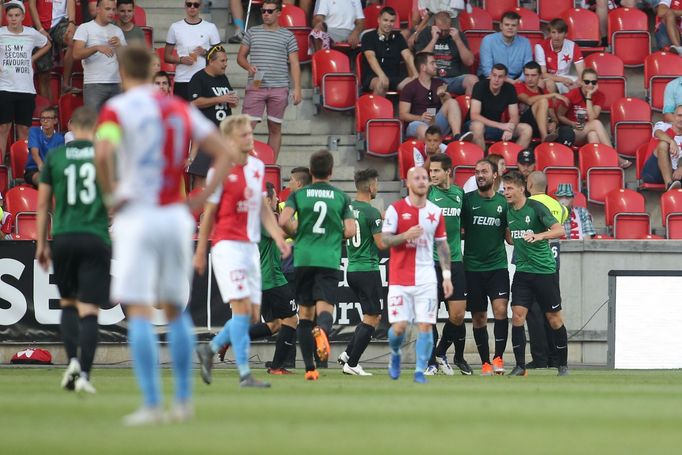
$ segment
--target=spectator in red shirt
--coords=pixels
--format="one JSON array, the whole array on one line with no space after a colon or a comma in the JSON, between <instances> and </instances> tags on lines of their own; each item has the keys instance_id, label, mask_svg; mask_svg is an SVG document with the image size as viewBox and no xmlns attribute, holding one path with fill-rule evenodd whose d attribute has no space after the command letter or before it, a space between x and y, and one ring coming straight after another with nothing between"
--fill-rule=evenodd
<instances>
[{"instance_id":1,"label":"spectator in red shirt","mask_svg":"<svg viewBox=\"0 0 682 455\"><path fill-rule=\"evenodd\" d=\"M556 92L548 93L540 86L540 79L541 67L537 62L533 61L524 64L524 73L525 81L514 85L519 102L520 122L529 124L533 129L533 137L548 142L554 142L557 138L556 130L558 122L555 109L556 101L568 103L568 99Z\"/></svg>"},{"instance_id":2,"label":"spectator in red shirt","mask_svg":"<svg viewBox=\"0 0 682 455\"><path fill-rule=\"evenodd\" d=\"M558 117L561 124L571 127L575 134L575 145L579 146L588 143L600 143L613 147L608 133L599 119L605 99L604 95L598 89L598 74L594 69L588 68L583 71L579 88L573 89L565 95L569 102L558 105ZM624 169L629 167L633 163L620 157L619 164Z\"/></svg>"}]
</instances>

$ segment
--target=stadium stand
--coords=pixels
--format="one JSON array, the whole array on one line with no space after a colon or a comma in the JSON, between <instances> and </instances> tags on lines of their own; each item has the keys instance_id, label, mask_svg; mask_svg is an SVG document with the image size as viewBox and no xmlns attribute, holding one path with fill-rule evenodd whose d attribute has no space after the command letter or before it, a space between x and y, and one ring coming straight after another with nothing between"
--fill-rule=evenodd
<instances>
[{"instance_id":1,"label":"stadium stand","mask_svg":"<svg viewBox=\"0 0 682 455\"><path fill-rule=\"evenodd\" d=\"M539 17L542 22L548 22L557 17L561 17L565 12L574 7L574 0L536 0L536 11Z\"/></svg>"},{"instance_id":2,"label":"stadium stand","mask_svg":"<svg viewBox=\"0 0 682 455\"><path fill-rule=\"evenodd\" d=\"M663 97L666 84L682 74L682 58L673 53L665 52L656 52L647 56L644 61L644 86L647 93L649 103L653 110L660 112L663 107Z\"/></svg>"},{"instance_id":3,"label":"stadium stand","mask_svg":"<svg viewBox=\"0 0 682 455\"><path fill-rule=\"evenodd\" d=\"M621 188L612 190L605 195L605 211L606 225L611 228L614 239L642 239L651 234L650 217L646 210L644 197L635 191Z\"/></svg>"},{"instance_id":4,"label":"stadium stand","mask_svg":"<svg viewBox=\"0 0 682 455\"><path fill-rule=\"evenodd\" d=\"M411 139L402 143L399 148L398 158L399 176L401 180L405 180L407 177L407 171L415 165L414 158L414 150L415 148L422 153L424 152L424 143L413 139Z\"/></svg>"},{"instance_id":5,"label":"stadium stand","mask_svg":"<svg viewBox=\"0 0 682 455\"><path fill-rule=\"evenodd\" d=\"M374 156L385 157L392 157L398 155L398 149L402 140L402 123L395 117L393 105L387 98L366 94L359 98L355 107L357 146L358 151Z\"/></svg>"},{"instance_id":6,"label":"stadium stand","mask_svg":"<svg viewBox=\"0 0 682 455\"><path fill-rule=\"evenodd\" d=\"M304 10L296 6L289 4L283 4L279 20L279 25L288 29L293 33L298 45L298 51L299 63L303 64L311 62L311 57L308 52L309 44L309 36L311 29Z\"/></svg>"},{"instance_id":7,"label":"stadium stand","mask_svg":"<svg viewBox=\"0 0 682 455\"><path fill-rule=\"evenodd\" d=\"M629 157L635 157L637 148L641 144L650 140L652 133L652 114L649 105L645 102L636 98L621 98L612 105L610 120L612 135L615 149L621 155Z\"/></svg>"},{"instance_id":8,"label":"stadium stand","mask_svg":"<svg viewBox=\"0 0 682 455\"><path fill-rule=\"evenodd\" d=\"M581 177L585 183L588 201L597 204L603 204L608 193L613 190L623 188L624 184L624 171L618 166L618 157L616 150L604 144L586 144L580 148L578 152L579 162L579 167L581 171Z\"/></svg>"},{"instance_id":9,"label":"stadium stand","mask_svg":"<svg viewBox=\"0 0 682 455\"><path fill-rule=\"evenodd\" d=\"M515 168L517 165L517 158L518 154L523 148L514 142L499 141L492 144L488 149L488 155L492 154L496 154L501 155L504 159L505 163L507 167Z\"/></svg>"},{"instance_id":10,"label":"stadium stand","mask_svg":"<svg viewBox=\"0 0 682 455\"><path fill-rule=\"evenodd\" d=\"M602 53L592 53L585 58L585 68L592 68L598 72L599 89L605 96L603 111L605 113L611 112L612 105L616 100L626 97L628 92L627 80L625 77L625 73L623 61L618 57L612 54L600 52Z\"/></svg>"},{"instance_id":11,"label":"stadium stand","mask_svg":"<svg viewBox=\"0 0 682 455\"><path fill-rule=\"evenodd\" d=\"M648 19L646 14L638 9L628 8L617 8L609 12L608 17L608 41L612 49L613 54L621 58L626 66L631 67L638 67L643 65L644 58L650 53L651 45L651 37L648 30Z\"/></svg>"},{"instance_id":12,"label":"stadium stand","mask_svg":"<svg viewBox=\"0 0 682 455\"><path fill-rule=\"evenodd\" d=\"M550 194L554 193L560 183L570 183L577 192L581 187L581 175L579 170L575 165L573 150L563 144L551 143L541 143L535 149L535 170L542 171L547 178L547 192Z\"/></svg>"},{"instance_id":13,"label":"stadium stand","mask_svg":"<svg viewBox=\"0 0 682 455\"><path fill-rule=\"evenodd\" d=\"M493 20L493 21L498 22L500 21L502 15L507 11L513 10L519 7L519 0L484 0L483 5L483 9L489 13Z\"/></svg>"},{"instance_id":14,"label":"stadium stand","mask_svg":"<svg viewBox=\"0 0 682 455\"><path fill-rule=\"evenodd\" d=\"M572 8L564 12L561 17L567 23L568 27L567 38L578 43L581 47L584 55L594 52L604 52L604 47L600 46L601 38L599 32L599 18L595 13L586 9Z\"/></svg>"},{"instance_id":15,"label":"stadium stand","mask_svg":"<svg viewBox=\"0 0 682 455\"><path fill-rule=\"evenodd\" d=\"M10 163L11 177L12 186L16 185L20 182L23 182L23 178L25 165L28 158L28 153L29 153L27 141L22 140L16 142L11 146L9 159Z\"/></svg>"},{"instance_id":16,"label":"stadium stand","mask_svg":"<svg viewBox=\"0 0 682 455\"><path fill-rule=\"evenodd\" d=\"M453 182L461 187L474 173L476 162L484 157L484 151L474 143L468 142L455 141L450 143L447 147L445 152L452 160L452 167L454 174Z\"/></svg>"},{"instance_id":17,"label":"stadium stand","mask_svg":"<svg viewBox=\"0 0 682 455\"><path fill-rule=\"evenodd\" d=\"M321 50L312 55L312 63L313 101L318 111L322 108L334 111L345 111L354 109L357 96L357 82L355 74L351 72L349 57L344 53L334 50Z\"/></svg>"},{"instance_id":18,"label":"stadium stand","mask_svg":"<svg viewBox=\"0 0 682 455\"><path fill-rule=\"evenodd\" d=\"M661 195L660 201L662 224L666 231L666 239L682 239L682 188L665 192Z\"/></svg>"}]
</instances>

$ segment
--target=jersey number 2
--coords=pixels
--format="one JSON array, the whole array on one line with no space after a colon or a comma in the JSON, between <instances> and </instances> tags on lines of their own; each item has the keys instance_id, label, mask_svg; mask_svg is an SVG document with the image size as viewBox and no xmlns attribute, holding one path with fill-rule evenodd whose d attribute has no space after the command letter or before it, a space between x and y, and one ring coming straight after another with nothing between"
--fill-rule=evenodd
<instances>
[{"instance_id":1,"label":"jersey number 2","mask_svg":"<svg viewBox=\"0 0 682 455\"><path fill-rule=\"evenodd\" d=\"M317 219L313 226L312 231L315 234L325 234L326 230L322 225L323 225L327 212L327 204L322 201L316 201L313 207L313 211L319 214Z\"/></svg>"},{"instance_id":2,"label":"jersey number 2","mask_svg":"<svg viewBox=\"0 0 682 455\"><path fill-rule=\"evenodd\" d=\"M96 192L95 178L96 174L94 164L86 162L82 164L78 170L78 177L76 174L77 170L76 164L72 164L65 168L64 173L67 178L67 203L74 206L77 202L77 197L79 197L82 204L87 205L91 204L95 200ZM82 180L83 188L77 195L77 179L79 176Z\"/></svg>"}]
</instances>

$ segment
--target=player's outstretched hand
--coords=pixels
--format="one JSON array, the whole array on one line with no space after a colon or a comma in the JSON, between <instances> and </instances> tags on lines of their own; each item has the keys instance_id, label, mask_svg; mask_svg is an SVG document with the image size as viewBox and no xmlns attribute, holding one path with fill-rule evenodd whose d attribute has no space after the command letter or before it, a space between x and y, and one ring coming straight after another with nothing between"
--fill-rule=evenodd
<instances>
[{"instance_id":1,"label":"player's outstretched hand","mask_svg":"<svg viewBox=\"0 0 682 455\"><path fill-rule=\"evenodd\" d=\"M452 295L453 291L453 285L451 281L451 279L444 279L442 285L443 286L444 298L446 299Z\"/></svg>"},{"instance_id":2,"label":"player's outstretched hand","mask_svg":"<svg viewBox=\"0 0 682 455\"><path fill-rule=\"evenodd\" d=\"M409 241L409 240L413 240L417 239L422 236L424 232L423 228L419 225L416 225L411 227L403 234L405 239Z\"/></svg>"},{"instance_id":3,"label":"player's outstretched hand","mask_svg":"<svg viewBox=\"0 0 682 455\"><path fill-rule=\"evenodd\" d=\"M51 253L49 245L46 243L42 243L44 244L38 246L36 250L36 259L45 272L48 272L51 262Z\"/></svg>"},{"instance_id":4,"label":"player's outstretched hand","mask_svg":"<svg viewBox=\"0 0 682 455\"><path fill-rule=\"evenodd\" d=\"M207 263L206 256L203 254L195 254L192 261L193 265L194 268L199 275L204 275L206 268Z\"/></svg>"},{"instance_id":5,"label":"player's outstretched hand","mask_svg":"<svg viewBox=\"0 0 682 455\"><path fill-rule=\"evenodd\" d=\"M289 257L291 253L291 248L290 244L286 241L284 235L282 235L282 236L276 239L276 243L278 248L279 248L281 255L282 259Z\"/></svg>"}]
</instances>

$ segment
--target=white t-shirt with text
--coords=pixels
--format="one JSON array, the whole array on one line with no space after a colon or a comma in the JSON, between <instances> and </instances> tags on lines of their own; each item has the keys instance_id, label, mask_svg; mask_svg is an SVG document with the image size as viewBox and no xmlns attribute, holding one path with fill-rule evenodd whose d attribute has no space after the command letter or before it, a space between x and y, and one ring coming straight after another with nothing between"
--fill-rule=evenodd
<instances>
[{"instance_id":1,"label":"white t-shirt with text","mask_svg":"<svg viewBox=\"0 0 682 455\"><path fill-rule=\"evenodd\" d=\"M35 94L36 92L33 77L32 53L35 48L41 48L46 45L47 41L46 37L32 28L24 26L22 33L14 33L9 31L7 27L0 27L0 91Z\"/></svg>"}]
</instances>

